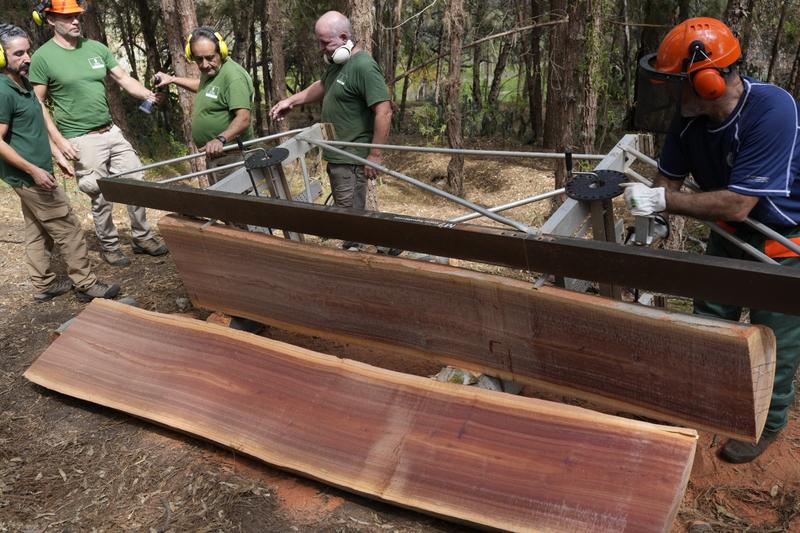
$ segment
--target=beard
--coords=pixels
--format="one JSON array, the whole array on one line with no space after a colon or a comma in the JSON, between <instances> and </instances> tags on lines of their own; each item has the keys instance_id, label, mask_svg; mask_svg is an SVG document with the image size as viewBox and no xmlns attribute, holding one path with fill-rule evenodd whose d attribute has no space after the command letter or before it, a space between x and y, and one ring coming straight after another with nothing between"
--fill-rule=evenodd
<instances>
[{"instance_id":1,"label":"beard","mask_svg":"<svg viewBox=\"0 0 800 533\"><path fill-rule=\"evenodd\" d=\"M6 71L19 76L27 77L29 71L30 63L23 63L17 67L13 67L9 64L6 68Z\"/></svg>"}]
</instances>

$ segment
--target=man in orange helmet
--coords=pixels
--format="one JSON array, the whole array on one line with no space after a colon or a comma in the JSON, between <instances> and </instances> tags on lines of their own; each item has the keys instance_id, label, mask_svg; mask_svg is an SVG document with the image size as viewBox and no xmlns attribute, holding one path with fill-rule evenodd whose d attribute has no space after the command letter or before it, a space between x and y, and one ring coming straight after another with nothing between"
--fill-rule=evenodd
<instances>
[{"instance_id":1,"label":"man in orange helmet","mask_svg":"<svg viewBox=\"0 0 800 533\"><path fill-rule=\"evenodd\" d=\"M122 69L108 48L101 43L81 37L82 0L46 0L38 4L33 19L40 24L45 20L52 28L55 35L32 55L29 78L39 99L43 102L48 95L52 101L54 109L54 122L50 117L47 108L43 106L49 134L54 143L67 158L76 161L76 174L79 189L90 197L96 233L101 246L101 257L112 266L127 266L131 262L121 251L119 234L112 217L113 204L104 199L97 183L98 179L142 166L138 156L119 128L113 124L106 97L105 81L108 75L127 92L142 100L155 101L157 96ZM128 206L134 252L157 256L168 253L167 248L154 234L147 221L145 207ZM127 176L133 179L144 179L140 172Z\"/></svg>"},{"instance_id":2,"label":"man in orange helmet","mask_svg":"<svg viewBox=\"0 0 800 533\"><path fill-rule=\"evenodd\" d=\"M633 215L645 216L663 211L717 222L741 239L785 266L800 267L800 256L742 222L750 217L800 244L800 154L798 104L791 95L779 87L742 76L736 71L742 55L738 40L724 23L710 18L693 18L678 24L663 40L657 53L643 57L640 62L636 122L642 129L668 133L657 164L660 173L651 188L639 183L625 189L625 200ZM793 379L800 362L800 317L751 308L750 322L771 327L777 339L776 369L772 397L763 434L758 444L729 440L719 455L728 462L741 463L752 461L764 451L788 422L788 410L795 398ZM742 308L695 300L695 313L739 321ZM752 259L716 233L711 233L706 251L709 255L740 259ZM703 192L689 193L679 190L690 173Z\"/></svg>"}]
</instances>

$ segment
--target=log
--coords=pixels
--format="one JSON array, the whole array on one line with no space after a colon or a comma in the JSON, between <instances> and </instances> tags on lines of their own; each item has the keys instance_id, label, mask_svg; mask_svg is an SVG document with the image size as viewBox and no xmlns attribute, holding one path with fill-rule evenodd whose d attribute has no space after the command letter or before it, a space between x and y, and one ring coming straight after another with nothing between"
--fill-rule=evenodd
<instances>
[{"instance_id":1,"label":"log","mask_svg":"<svg viewBox=\"0 0 800 533\"><path fill-rule=\"evenodd\" d=\"M673 520L688 480L697 439L694 431L629 420L577 407L445 383L368 366L185 317L164 315L97 299L76 320L24 373L29 380L53 390L119 410L209 440L287 470L359 494L467 524L513 531L666 531Z\"/></svg>"},{"instance_id":2,"label":"log","mask_svg":"<svg viewBox=\"0 0 800 533\"><path fill-rule=\"evenodd\" d=\"M535 288L529 283L437 264L295 243L219 225L201 229L201 222L169 215L158 224L194 305L248 318L293 331L419 356L593 401L620 410L755 442L763 429L770 398L775 366L775 339L768 328L675 313L554 288Z\"/></svg>"}]
</instances>

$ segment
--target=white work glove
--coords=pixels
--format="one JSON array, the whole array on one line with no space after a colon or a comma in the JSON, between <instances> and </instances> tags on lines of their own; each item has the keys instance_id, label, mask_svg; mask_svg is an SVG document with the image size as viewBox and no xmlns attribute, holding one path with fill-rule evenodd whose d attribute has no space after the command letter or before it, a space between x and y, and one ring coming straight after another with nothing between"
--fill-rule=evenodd
<instances>
[{"instance_id":1,"label":"white work glove","mask_svg":"<svg viewBox=\"0 0 800 533\"><path fill-rule=\"evenodd\" d=\"M665 188L661 187L651 188L641 183L626 183L621 185L625 188L624 195L625 202L632 215L637 216L646 216L666 210Z\"/></svg>"}]
</instances>

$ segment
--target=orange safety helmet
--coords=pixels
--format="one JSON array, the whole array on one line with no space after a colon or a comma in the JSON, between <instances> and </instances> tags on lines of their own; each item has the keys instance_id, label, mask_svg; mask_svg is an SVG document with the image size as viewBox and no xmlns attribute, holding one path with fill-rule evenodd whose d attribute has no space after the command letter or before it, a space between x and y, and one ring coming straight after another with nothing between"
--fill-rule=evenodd
<instances>
[{"instance_id":1,"label":"orange safety helmet","mask_svg":"<svg viewBox=\"0 0 800 533\"><path fill-rule=\"evenodd\" d=\"M656 79L675 76L688 77L695 91L701 98L713 100L721 96L725 89L725 81L722 74L741 60L741 48L738 40L729 27L719 20L706 17L699 17L686 20L672 29L662 41L657 53L644 57L640 63Z\"/></svg>"},{"instance_id":2,"label":"orange safety helmet","mask_svg":"<svg viewBox=\"0 0 800 533\"><path fill-rule=\"evenodd\" d=\"M82 6L86 0L45 0L38 3L32 15L33 19L37 25L41 25L44 21L47 13L68 14L77 14L85 11Z\"/></svg>"}]
</instances>

